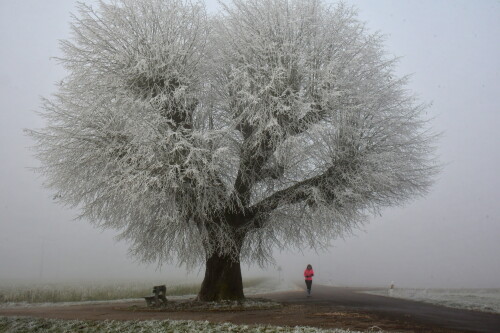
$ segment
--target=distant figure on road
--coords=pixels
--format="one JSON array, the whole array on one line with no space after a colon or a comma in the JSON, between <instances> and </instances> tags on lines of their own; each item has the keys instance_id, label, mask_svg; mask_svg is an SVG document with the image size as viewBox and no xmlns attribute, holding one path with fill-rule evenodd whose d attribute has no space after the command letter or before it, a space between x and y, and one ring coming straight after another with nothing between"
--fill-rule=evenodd
<instances>
[{"instance_id":1,"label":"distant figure on road","mask_svg":"<svg viewBox=\"0 0 500 333\"><path fill-rule=\"evenodd\" d=\"M390 287L388 292L389 296L393 296L395 286L394 281L391 281Z\"/></svg>"},{"instance_id":2,"label":"distant figure on road","mask_svg":"<svg viewBox=\"0 0 500 333\"><path fill-rule=\"evenodd\" d=\"M311 265L309 264L308 264L306 269L304 272L305 281L307 289L308 297L311 296L312 277L314 276L314 272Z\"/></svg>"}]
</instances>

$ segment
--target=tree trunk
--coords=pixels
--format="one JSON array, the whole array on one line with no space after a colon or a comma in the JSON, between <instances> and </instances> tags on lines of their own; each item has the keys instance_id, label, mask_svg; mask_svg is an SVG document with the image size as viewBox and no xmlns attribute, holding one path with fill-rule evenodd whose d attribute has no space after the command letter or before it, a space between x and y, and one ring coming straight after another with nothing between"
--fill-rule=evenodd
<instances>
[{"instance_id":1,"label":"tree trunk","mask_svg":"<svg viewBox=\"0 0 500 333\"><path fill-rule=\"evenodd\" d=\"M235 262L234 259L228 256L222 256L215 253L206 261L206 270L204 279L201 286L201 289L198 295L198 300L203 301L239 300L244 299L242 277L241 272L241 268L239 260Z\"/></svg>"}]
</instances>

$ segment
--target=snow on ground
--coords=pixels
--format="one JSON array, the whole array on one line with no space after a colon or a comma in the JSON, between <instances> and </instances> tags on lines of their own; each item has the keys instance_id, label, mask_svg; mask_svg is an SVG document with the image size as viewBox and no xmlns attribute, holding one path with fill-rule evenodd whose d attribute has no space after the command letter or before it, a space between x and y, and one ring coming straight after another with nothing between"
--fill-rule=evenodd
<instances>
[{"instance_id":1,"label":"snow on ground","mask_svg":"<svg viewBox=\"0 0 500 333\"><path fill-rule=\"evenodd\" d=\"M383 296L406 299L440 305L455 308L472 310L486 312L500 313L500 289L427 289L405 288L397 288L393 289L383 289L368 291L366 293Z\"/></svg>"},{"instance_id":2,"label":"snow on ground","mask_svg":"<svg viewBox=\"0 0 500 333\"><path fill-rule=\"evenodd\" d=\"M252 287L246 288L244 290L245 295L248 296L259 294L262 294L276 292L292 290L298 290L298 287L293 282L286 280L282 279L278 280L279 279L267 279L261 283Z\"/></svg>"}]
</instances>

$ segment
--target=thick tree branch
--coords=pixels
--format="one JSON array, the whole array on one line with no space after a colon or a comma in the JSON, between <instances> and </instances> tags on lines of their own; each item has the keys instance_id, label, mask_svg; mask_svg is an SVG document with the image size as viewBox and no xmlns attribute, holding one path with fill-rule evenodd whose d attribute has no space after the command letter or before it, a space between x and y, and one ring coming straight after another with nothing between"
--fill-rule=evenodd
<instances>
[{"instance_id":1,"label":"thick tree branch","mask_svg":"<svg viewBox=\"0 0 500 333\"><path fill-rule=\"evenodd\" d=\"M315 187L320 187L325 193L330 191L323 185L330 183L330 185L334 183L340 183L338 177L336 177L335 167L332 166L323 173L314 177L306 179L291 186L285 189L278 191L250 207L245 211L245 215L250 218L254 218L258 215L264 215L269 213L281 206L290 204L294 204L308 200L311 196L311 189ZM333 196L329 199L333 201L334 197Z\"/></svg>"},{"instance_id":2,"label":"thick tree branch","mask_svg":"<svg viewBox=\"0 0 500 333\"><path fill-rule=\"evenodd\" d=\"M257 182L262 181L268 178L277 179L282 176L285 170L283 166L278 164L265 167L271 157L277 148L276 142L282 141L291 136L298 135L308 130L313 124L317 123L323 119L326 113L319 103L311 103L311 109L300 120L294 120L285 113L277 115L278 122L283 129L280 139L276 140L271 139L273 134L269 131L265 131L259 145L244 144L243 147L250 147L247 151L243 151L241 157L240 166L235 183L236 194L239 200L244 205L249 202L252 188ZM247 142L251 141L254 129L249 124L238 126L238 128Z\"/></svg>"}]
</instances>

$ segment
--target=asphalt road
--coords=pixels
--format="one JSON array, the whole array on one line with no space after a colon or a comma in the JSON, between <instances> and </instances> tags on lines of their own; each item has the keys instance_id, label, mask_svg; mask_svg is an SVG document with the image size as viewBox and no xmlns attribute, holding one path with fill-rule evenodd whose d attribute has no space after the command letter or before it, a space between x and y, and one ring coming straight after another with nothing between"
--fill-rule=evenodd
<instances>
[{"instance_id":1,"label":"asphalt road","mask_svg":"<svg viewBox=\"0 0 500 333\"><path fill-rule=\"evenodd\" d=\"M500 314L482 312L476 311L456 309L426 303L367 294L360 292L363 289L345 288L341 288L318 285L313 285L313 295L309 298L305 297L305 291L270 294L268 297L284 303L301 303L305 304L309 303L317 305L326 305L347 310L359 311L367 313L372 313L389 318L402 318L419 323L433 325L446 328L463 331L500 333Z\"/></svg>"}]
</instances>

